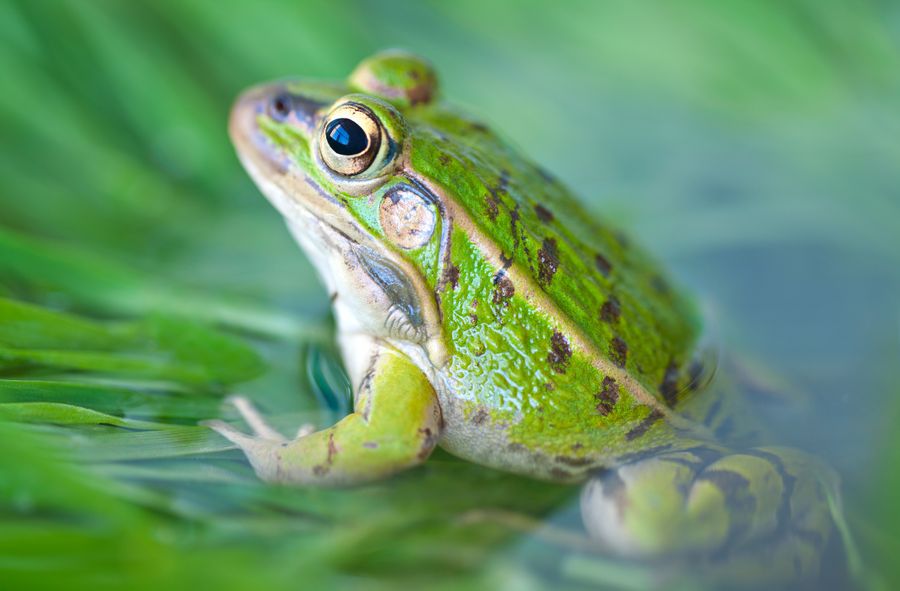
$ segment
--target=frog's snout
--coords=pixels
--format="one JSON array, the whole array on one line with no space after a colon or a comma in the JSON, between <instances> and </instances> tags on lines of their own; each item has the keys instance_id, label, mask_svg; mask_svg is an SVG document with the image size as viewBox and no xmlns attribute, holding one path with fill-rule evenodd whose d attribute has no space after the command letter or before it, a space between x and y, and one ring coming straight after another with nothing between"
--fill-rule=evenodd
<instances>
[{"instance_id":1,"label":"frog's snout","mask_svg":"<svg viewBox=\"0 0 900 591\"><path fill-rule=\"evenodd\" d=\"M258 116L264 113L271 94L271 86L256 86L242 93L233 104L229 117L229 134L234 145L239 148L244 148L254 141L254 137L260 134L258 127Z\"/></svg>"}]
</instances>

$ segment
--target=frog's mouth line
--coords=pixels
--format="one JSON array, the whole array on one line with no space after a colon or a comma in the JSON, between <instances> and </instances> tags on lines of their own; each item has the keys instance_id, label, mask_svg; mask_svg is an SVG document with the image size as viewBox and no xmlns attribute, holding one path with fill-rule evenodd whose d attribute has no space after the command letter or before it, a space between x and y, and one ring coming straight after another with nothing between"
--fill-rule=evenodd
<instances>
[{"instance_id":1,"label":"frog's mouth line","mask_svg":"<svg viewBox=\"0 0 900 591\"><path fill-rule=\"evenodd\" d=\"M292 174L290 169L271 174L259 166L260 159L244 152L238 151L239 159L259 190L284 218L296 229L304 228L308 230L317 225L326 228L329 234L340 237L345 243L344 248L349 249L367 248L378 251L382 250L380 243L369 233L343 215L343 205L322 189L312 178L301 172ZM341 250L342 246L329 241L321 246L334 250ZM267 169L270 161L263 156L263 164Z\"/></svg>"}]
</instances>

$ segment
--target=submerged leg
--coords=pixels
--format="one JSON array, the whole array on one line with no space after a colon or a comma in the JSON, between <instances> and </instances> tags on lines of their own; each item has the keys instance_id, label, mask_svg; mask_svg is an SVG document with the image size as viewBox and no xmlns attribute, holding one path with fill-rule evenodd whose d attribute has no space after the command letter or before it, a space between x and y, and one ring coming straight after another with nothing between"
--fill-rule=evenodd
<instances>
[{"instance_id":1,"label":"submerged leg","mask_svg":"<svg viewBox=\"0 0 900 591\"><path fill-rule=\"evenodd\" d=\"M592 537L617 554L640 558L687 556L729 563L729 568L745 566L749 570L767 569L765 575L780 579L818 572L820 559L833 528L827 493L836 485L836 475L819 461L800 451L786 448L757 448L738 453L704 447L668 453L631 463L606 472L589 481L582 494L582 514L585 525Z\"/></svg>"},{"instance_id":2,"label":"submerged leg","mask_svg":"<svg viewBox=\"0 0 900 591\"><path fill-rule=\"evenodd\" d=\"M211 421L206 424L237 445L246 455L259 477L267 481L306 485L348 485L378 479L420 463L428 457L439 437L441 420L437 398L425 375L404 356L390 348L379 348L372 358L367 375L360 386L355 405L357 410L330 428L311 433L303 427L295 440L289 441L268 426L246 399L236 398L233 402L256 434L248 435L220 421Z\"/></svg>"}]
</instances>

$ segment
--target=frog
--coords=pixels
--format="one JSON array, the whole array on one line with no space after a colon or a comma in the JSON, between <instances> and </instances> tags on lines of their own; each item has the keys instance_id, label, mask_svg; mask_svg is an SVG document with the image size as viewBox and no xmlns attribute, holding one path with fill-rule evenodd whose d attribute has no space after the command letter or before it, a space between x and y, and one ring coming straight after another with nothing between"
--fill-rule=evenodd
<instances>
[{"instance_id":1,"label":"frog","mask_svg":"<svg viewBox=\"0 0 900 591\"><path fill-rule=\"evenodd\" d=\"M755 442L733 387L723 386L705 339L703 314L653 257L621 231L591 211L557 178L530 160L493 128L442 98L434 66L415 54L391 49L364 59L344 81L286 79L254 86L239 96L230 113L229 133L242 166L281 216L328 291L336 325L336 341L353 390L353 410L334 425L320 429L304 424L292 439L275 430L245 397L230 399L253 433L218 420L206 424L241 449L263 481L298 486L350 486L381 480L424 463L437 446L464 460L537 479L583 485L579 504L586 531L605 552L635 560L677 555L701 561L733 557L733 563L775 574L809 575L820 570L823 552L833 534L833 470L804 451Z\"/></svg>"}]
</instances>

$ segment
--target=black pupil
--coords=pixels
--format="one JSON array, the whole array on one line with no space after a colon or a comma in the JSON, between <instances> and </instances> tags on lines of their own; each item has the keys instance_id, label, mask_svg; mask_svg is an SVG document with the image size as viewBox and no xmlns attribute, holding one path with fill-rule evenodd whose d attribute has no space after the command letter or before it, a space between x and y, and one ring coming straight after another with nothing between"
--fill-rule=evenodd
<instances>
[{"instance_id":1,"label":"black pupil","mask_svg":"<svg viewBox=\"0 0 900 591\"><path fill-rule=\"evenodd\" d=\"M346 156L351 156L359 154L367 148L368 144L368 138L364 130L356 123L350 119L342 118L331 121L326 128L326 135L328 143L332 150L338 154Z\"/></svg>"}]
</instances>

